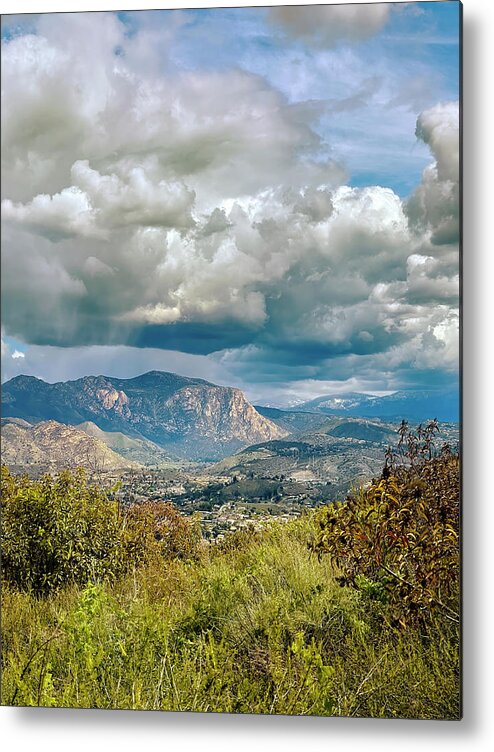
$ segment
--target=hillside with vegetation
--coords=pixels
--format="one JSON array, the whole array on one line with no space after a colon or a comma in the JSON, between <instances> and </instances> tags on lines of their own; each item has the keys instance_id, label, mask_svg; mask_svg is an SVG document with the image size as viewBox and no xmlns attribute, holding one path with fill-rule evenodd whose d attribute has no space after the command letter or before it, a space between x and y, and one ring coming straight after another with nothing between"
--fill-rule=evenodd
<instances>
[{"instance_id":1,"label":"hillside with vegetation","mask_svg":"<svg viewBox=\"0 0 494 752\"><path fill-rule=\"evenodd\" d=\"M460 715L459 646L459 456L448 447L434 450L434 424L411 433L404 423L397 449L387 454L381 475L342 501L311 511L290 522L273 521L262 528L235 532L212 544L202 538L198 516L183 517L171 503L150 502L124 507L119 503L117 486L108 492L90 484L83 471L31 480L2 471L3 665L2 704L286 714L457 719Z\"/></svg>"},{"instance_id":2,"label":"hillside with vegetation","mask_svg":"<svg viewBox=\"0 0 494 752\"><path fill-rule=\"evenodd\" d=\"M175 464L163 449L153 442L143 439L135 438L118 431L104 431L91 421L85 421L75 427L80 431L103 442L108 447L127 461L139 463L145 466L153 465L169 467Z\"/></svg>"},{"instance_id":3,"label":"hillside with vegetation","mask_svg":"<svg viewBox=\"0 0 494 752\"><path fill-rule=\"evenodd\" d=\"M33 425L21 419L1 418L1 447L2 461L11 468L26 470L38 475L44 472L54 472L62 468L75 469L82 466L88 473L97 474L131 468L138 469L141 465L132 458L123 456L115 451L97 435L91 435L80 428L62 424L54 420L42 421Z\"/></svg>"}]
</instances>

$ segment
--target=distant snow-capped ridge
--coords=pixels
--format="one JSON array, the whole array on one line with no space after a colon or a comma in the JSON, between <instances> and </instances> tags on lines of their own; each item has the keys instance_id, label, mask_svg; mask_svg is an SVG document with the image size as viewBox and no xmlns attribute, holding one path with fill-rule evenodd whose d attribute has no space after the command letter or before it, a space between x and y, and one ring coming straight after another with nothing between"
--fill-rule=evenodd
<instances>
[{"instance_id":1,"label":"distant snow-capped ridge","mask_svg":"<svg viewBox=\"0 0 494 752\"><path fill-rule=\"evenodd\" d=\"M404 419L413 422L421 422L435 418L443 422L458 422L460 413L460 398L458 389L428 390L399 391L382 396L359 393L349 393L345 395L324 395L310 401L302 403L291 409L321 412L334 415L351 415L357 417L366 417L399 420Z\"/></svg>"}]
</instances>

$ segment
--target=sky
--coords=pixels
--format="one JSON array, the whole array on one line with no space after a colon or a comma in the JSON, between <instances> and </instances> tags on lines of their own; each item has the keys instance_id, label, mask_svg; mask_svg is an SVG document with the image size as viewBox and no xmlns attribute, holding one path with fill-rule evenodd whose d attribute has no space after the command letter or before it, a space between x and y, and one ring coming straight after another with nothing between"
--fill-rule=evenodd
<instances>
[{"instance_id":1,"label":"sky","mask_svg":"<svg viewBox=\"0 0 494 752\"><path fill-rule=\"evenodd\" d=\"M282 406L330 394L458 387L459 347L459 2L435 2L2 16L2 382L22 372L53 382L90 374L130 377L155 368L241 387L252 401Z\"/></svg>"}]
</instances>

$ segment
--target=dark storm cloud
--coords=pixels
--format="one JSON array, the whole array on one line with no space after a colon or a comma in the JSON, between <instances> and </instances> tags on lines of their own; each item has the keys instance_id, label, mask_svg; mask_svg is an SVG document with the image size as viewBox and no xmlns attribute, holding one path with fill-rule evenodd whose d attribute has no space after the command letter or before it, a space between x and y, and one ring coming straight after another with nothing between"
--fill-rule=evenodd
<instances>
[{"instance_id":1,"label":"dark storm cloud","mask_svg":"<svg viewBox=\"0 0 494 752\"><path fill-rule=\"evenodd\" d=\"M182 351L202 355L228 348L238 348L252 341L252 331L243 328L234 322L228 321L217 327L201 323L179 323L167 325L152 325L129 333L127 338L128 344L135 347L158 348Z\"/></svg>"}]
</instances>

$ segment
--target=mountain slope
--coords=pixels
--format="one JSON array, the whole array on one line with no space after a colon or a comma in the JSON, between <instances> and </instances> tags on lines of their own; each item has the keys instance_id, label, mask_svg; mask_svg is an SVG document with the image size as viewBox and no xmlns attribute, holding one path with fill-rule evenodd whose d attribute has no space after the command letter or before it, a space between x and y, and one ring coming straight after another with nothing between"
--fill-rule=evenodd
<instances>
[{"instance_id":1,"label":"mountain slope","mask_svg":"<svg viewBox=\"0 0 494 752\"><path fill-rule=\"evenodd\" d=\"M112 432L104 431L91 421L86 421L76 426L77 429L94 438L98 439L115 452L125 459L137 462L146 465L153 465L170 464L170 459L165 451L156 444L148 440L130 437L120 431Z\"/></svg>"},{"instance_id":2,"label":"mountain slope","mask_svg":"<svg viewBox=\"0 0 494 752\"><path fill-rule=\"evenodd\" d=\"M254 405L256 411L289 433L293 433L303 430L315 429L325 421L325 416L314 412L291 410L281 410L283 409Z\"/></svg>"},{"instance_id":3,"label":"mountain slope","mask_svg":"<svg viewBox=\"0 0 494 752\"><path fill-rule=\"evenodd\" d=\"M343 421L332 427L326 432L329 435L338 438L355 439L361 441L376 443L394 443L396 432L391 431L388 427L366 421L356 420Z\"/></svg>"},{"instance_id":4,"label":"mountain slope","mask_svg":"<svg viewBox=\"0 0 494 752\"><path fill-rule=\"evenodd\" d=\"M61 424L55 421L43 421L32 426L22 425L7 418L2 420L1 440L2 462L12 467L30 468L35 466L40 470L46 471L67 468L83 467L91 472L113 471L128 467L138 468L138 463L126 460L111 450L101 441L88 435L74 427Z\"/></svg>"},{"instance_id":5,"label":"mountain slope","mask_svg":"<svg viewBox=\"0 0 494 752\"><path fill-rule=\"evenodd\" d=\"M165 372L153 371L132 379L120 379L102 376L91 376L72 381L49 384L33 377L17 376L2 386L2 414L35 422L50 420L76 425L90 421L106 432L121 432L134 438L150 440L166 450L171 456L206 460L217 459L245 445L284 437L287 432L257 412L238 389L215 385L200 379L192 379Z\"/></svg>"}]
</instances>

